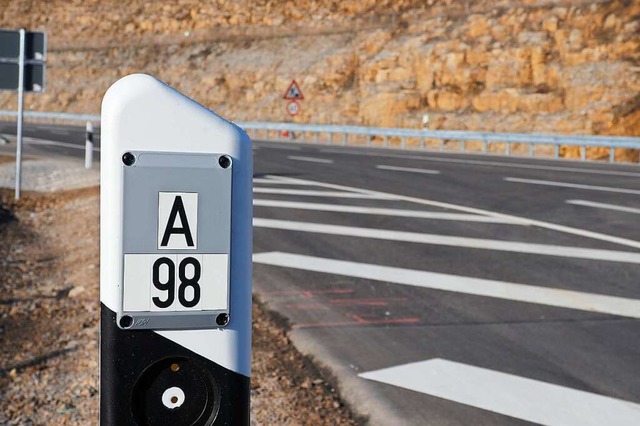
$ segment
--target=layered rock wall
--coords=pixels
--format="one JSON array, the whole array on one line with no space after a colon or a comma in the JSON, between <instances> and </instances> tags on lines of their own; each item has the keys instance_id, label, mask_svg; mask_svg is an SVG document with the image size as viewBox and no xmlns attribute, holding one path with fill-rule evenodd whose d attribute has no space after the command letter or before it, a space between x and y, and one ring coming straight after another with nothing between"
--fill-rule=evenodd
<instances>
[{"instance_id":1,"label":"layered rock wall","mask_svg":"<svg viewBox=\"0 0 640 426\"><path fill-rule=\"evenodd\" d=\"M590 1L473 1L299 1L216 1L204 3L192 0L173 2L143 1L20 1L0 3L0 26L45 29L50 36L46 93L27 95L27 109L98 113L102 93L119 77L132 72L152 73L222 114L237 120L288 120L282 96L292 78L298 80L305 95L302 113L294 119L300 122L361 124L375 126L420 127L423 114L430 114L430 128L627 135L640 135L640 2L636 0ZM15 96L6 92L0 95L0 108L14 108Z\"/></svg>"}]
</instances>

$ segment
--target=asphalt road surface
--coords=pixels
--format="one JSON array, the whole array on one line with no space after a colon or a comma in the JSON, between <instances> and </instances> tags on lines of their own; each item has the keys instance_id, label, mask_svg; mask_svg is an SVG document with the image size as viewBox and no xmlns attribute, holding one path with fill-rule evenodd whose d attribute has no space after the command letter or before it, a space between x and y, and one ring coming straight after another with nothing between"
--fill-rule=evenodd
<instances>
[{"instance_id":1,"label":"asphalt road surface","mask_svg":"<svg viewBox=\"0 0 640 426\"><path fill-rule=\"evenodd\" d=\"M24 144L23 151L25 154L40 155L52 155L79 158L84 158L85 150L86 131L84 127L71 126L67 125L37 125L25 123L23 130L23 136ZM15 152L15 144L13 143L16 133L16 127L15 122L0 121L0 136L10 136L11 143L0 147L0 152ZM94 128L94 152L93 157L94 161L99 161L100 131L99 127Z\"/></svg>"},{"instance_id":2,"label":"asphalt road surface","mask_svg":"<svg viewBox=\"0 0 640 426\"><path fill-rule=\"evenodd\" d=\"M553 425L640 425L640 226L640 167L494 157L259 142L255 143L254 218L254 291L291 323L293 342L337 378L343 398L377 425L513 425L537 423ZM40 127L38 138L55 137Z\"/></svg>"}]
</instances>

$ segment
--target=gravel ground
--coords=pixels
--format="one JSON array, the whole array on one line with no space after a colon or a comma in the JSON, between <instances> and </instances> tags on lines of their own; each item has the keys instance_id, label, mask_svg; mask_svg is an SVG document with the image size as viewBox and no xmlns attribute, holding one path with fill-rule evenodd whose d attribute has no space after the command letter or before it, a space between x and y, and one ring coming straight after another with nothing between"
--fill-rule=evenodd
<instances>
[{"instance_id":1,"label":"gravel ground","mask_svg":"<svg viewBox=\"0 0 640 426\"><path fill-rule=\"evenodd\" d=\"M86 170L82 161L74 159L54 158L38 158L24 157L22 164L22 190L48 192L89 187L98 185L100 178L98 168ZM6 155L0 155L0 187L9 188L15 188L15 157Z\"/></svg>"},{"instance_id":2,"label":"gravel ground","mask_svg":"<svg viewBox=\"0 0 640 426\"><path fill-rule=\"evenodd\" d=\"M0 425L97 425L99 399L98 388L99 249L98 245L99 215L99 191L97 186L45 194L26 191L19 202L13 202L13 190L0 188L0 348ZM268 313L256 299L254 310L252 398L252 425L352 425L363 424L363 420L354 417L344 405L327 379L322 377L310 361L295 350L287 336L287 329L274 313Z\"/></svg>"}]
</instances>

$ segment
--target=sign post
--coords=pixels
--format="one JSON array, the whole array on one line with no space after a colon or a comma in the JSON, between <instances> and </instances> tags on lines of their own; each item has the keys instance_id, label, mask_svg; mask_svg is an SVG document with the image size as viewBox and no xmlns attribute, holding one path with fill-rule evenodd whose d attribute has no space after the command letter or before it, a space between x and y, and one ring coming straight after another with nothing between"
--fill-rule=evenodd
<instances>
[{"instance_id":1,"label":"sign post","mask_svg":"<svg viewBox=\"0 0 640 426\"><path fill-rule=\"evenodd\" d=\"M21 170L22 154L23 112L24 90L24 75L25 53L25 29L19 29L19 47L18 70L18 111L16 133L16 167L15 190L15 200L19 199L21 194Z\"/></svg>"},{"instance_id":2,"label":"sign post","mask_svg":"<svg viewBox=\"0 0 640 426\"><path fill-rule=\"evenodd\" d=\"M249 425L250 361L251 356L252 152L251 142L244 131L149 75L134 74L117 81L107 92L102 103L101 200L101 345L100 424L104 426L119 425Z\"/></svg>"},{"instance_id":3,"label":"sign post","mask_svg":"<svg viewBox=\"0 0 640 426\"><path fill-rule=\"evenodd\" d=\"M19 199L21 190L21 171L24 95L24 91L39 92L44 90L45 63L46 57L46 35L42 32L37 32L21 30L0 30L0 90L18 91L18 101L16 139L16 166L15 199Z\"/></svg>"}]
</instances>

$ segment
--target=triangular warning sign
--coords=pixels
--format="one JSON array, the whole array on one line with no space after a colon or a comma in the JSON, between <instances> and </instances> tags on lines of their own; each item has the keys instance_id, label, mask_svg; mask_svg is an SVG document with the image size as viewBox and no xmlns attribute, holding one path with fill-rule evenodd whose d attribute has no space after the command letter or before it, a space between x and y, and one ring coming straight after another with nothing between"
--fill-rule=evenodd
<instances>
[{"instance_id":1,"label":"triangular warning sign","mask_svg":"<svg viewBox=\"0 0 640 426\"><path fill-rule=\"evenodd\" d=\"M303 100L304 96L298 84L294 79L289 86L284 96L285 101L286 100Z\"/></svg>"}]
</instances>

